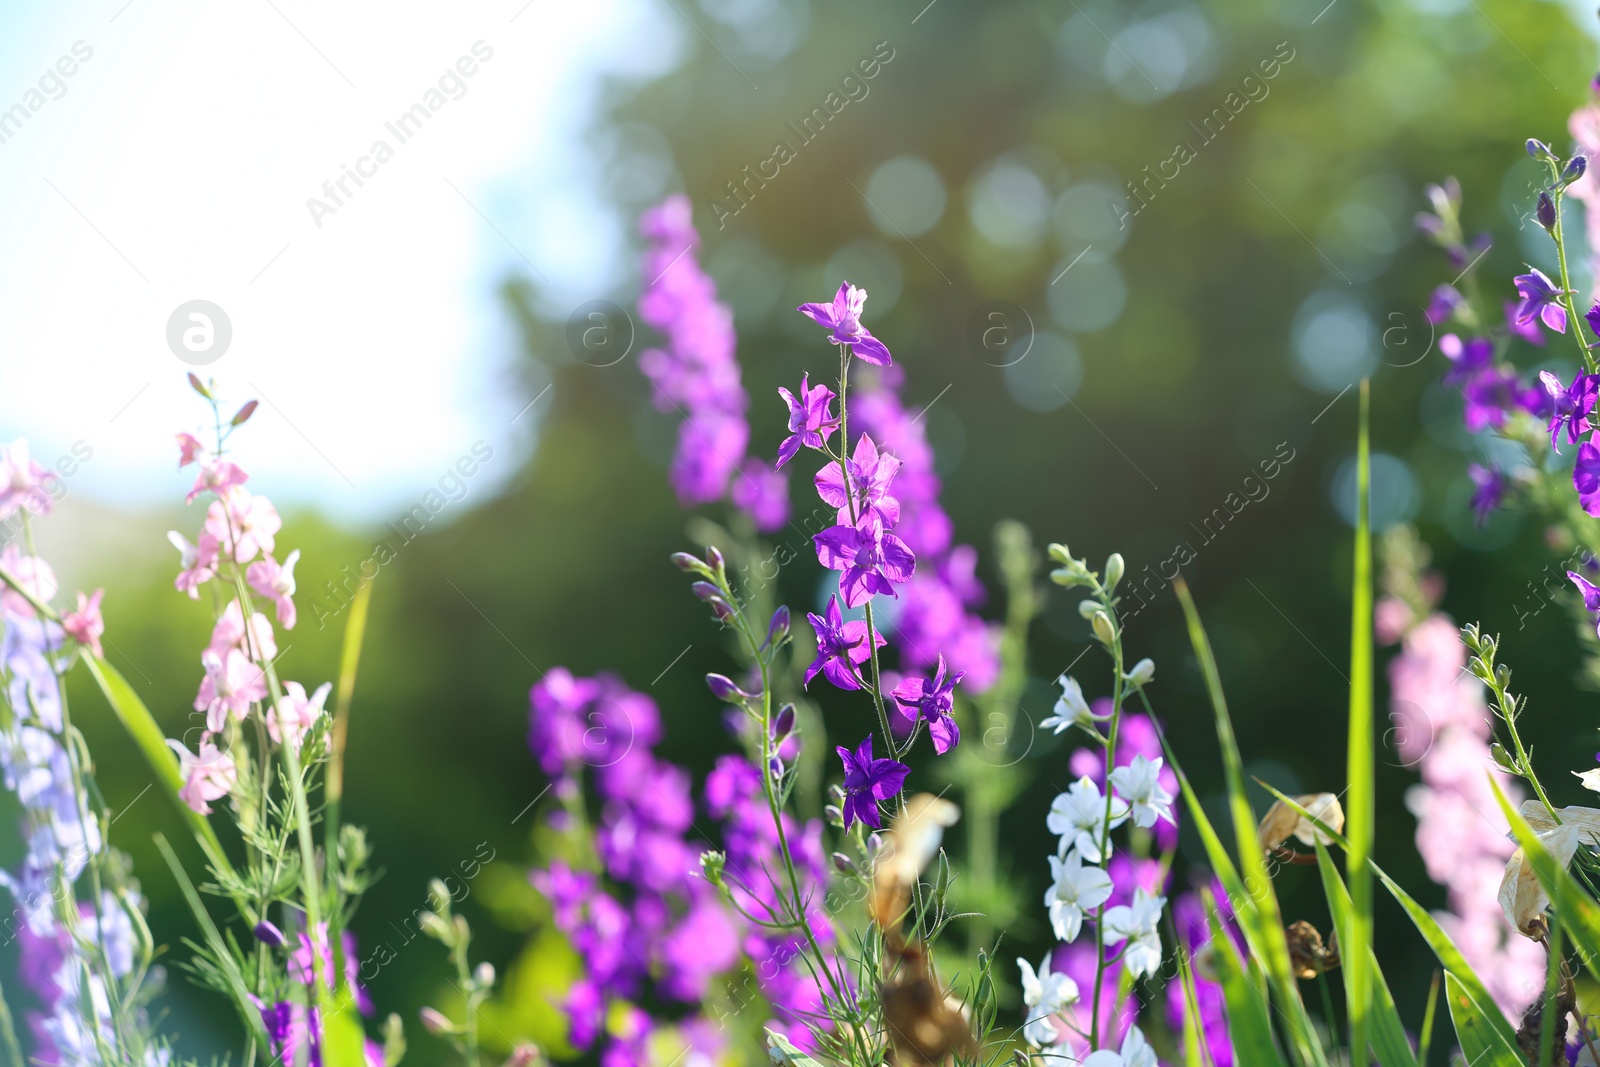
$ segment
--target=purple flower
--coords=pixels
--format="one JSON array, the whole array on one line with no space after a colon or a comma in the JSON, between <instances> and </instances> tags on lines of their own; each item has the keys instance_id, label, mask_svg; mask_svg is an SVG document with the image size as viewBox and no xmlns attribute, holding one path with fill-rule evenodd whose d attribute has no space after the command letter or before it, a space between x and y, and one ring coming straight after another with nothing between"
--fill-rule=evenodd
<instances>
[{"instance_id":1,"label":"purple flower","mask_svg":"<svg viewBox=\"0 0 1600 1067\"><path fill-rule=\"evenodd\" d=\"M1442 323L1448 318L1462 299L1461 295L1453 286L1446 284L1437 287L1431 295L1426 314L1428 321L1435 325Z\"/></svg>"},{"instance_id":2,"label":"purple flower","mask_svg":"<svg viewBox=\"0 0 1600 1067\"><path fill-rule=\"evenodd\" d=\"M1574 572L1568 570L1567 575L1580 592L1583 598L1585 610L1600 616L1600 589L1586 579ZM1600 634L1600 623L1597 623L1597 634Z\"/></svg>"},{"instance_id":3,"label":"purple flower","mask_svg":"<svg viewBox=\"0 0 1600 1067\"><path fill-rule=\"evenodd\" d=\"M1588 418L1600 396L1600 375L1576 375L1570 387L1563 387L1559 379L1548 371L1540 371L1539 378L1553 405L1553 411L1549 426L1552 448L1559 454L1558 439L1561 429L1565 425L1569 444L1577 442L1581 435L1593 429Z\"/></svg>"},{"instance_id":4,"label":"purple flower","mask_svg":"<svg viewBox=\"0 0 1600 1067\"><path fill-rule=\"evenodd\" d=\"M880 452L870 436L864 433L859 437L855 451L847 461L851 486L854 490L857 514L852 517L849 498L840 465L831 462L819 470L815 477L815 484L818 494L825 503L839 509L838 522L849 523L864 518L869 509L875 511L889 526L898 523L900 516L899 500L887 494L889 486L901 466L901 461L893 455Z\"/></svg>"},{"instance_id":5,"label":"purple flower","mask_svg":"<svg viewBox=\"0 0 1600 1067\"><path fill-rule=\"evenodd\" d=\"M782 528L788 520L789 508L788 483L787 477L759 460L751 459L746 461L741 471L734 478L730 494L731 502L748 516L758 532L770 533Z\"/></svg>"},{"instance_id":6,"label":"purple flower","mask_svg":"<svg viewBox=\"0 0 1600 1067\"><path fill-rule=\"evenodd\" d=\"M1516 276L1514 281L1522 300L1516 312L1516 321L1520 324L1525 324L1537 317L1549 328L1559 333L1564 333L1566 329L1566 312L1560 301L1564 293L1550 279L1537 269L1530 267L1530 273Z\"/></svg>"},{"instance_id":7,"label":"purple flower","mask_svg":"<svg viewBox=\"0 0 1600 1067\"><path fill-rule=\"evenodd\" d=\"M879 366L888 366L892 363L889 351L859 322L868 293L844 281L838 290L831 304L813 303L801 304L797 310L831 331L830 339L836 344L852 346L854 353L867 362Z\"/></svg>"},{"instance_id":8,"label":"purple flower","mask_svg":"<svg viewBox=\"0 0 1600 1067\"><path fill-rule=\"evenodd\" d=\"M936 674L931 678L909 677L894 689L892 695L902 715L913 722L920 716L928 725L931 739L937 753L944 754L959 742L960 731L951 714L953 703L953 688L964 676L964 672L955 672L947 678L944 658L940 655Z\"/></svg>"},{"instance_id":9,"label":"purple flower","mask_svg":"<svg viewBox=\"0 0 1600 1067\"><path fill-rule=\"evenodd\" d=\"M1519 403L1517 392L1518 383L1515 373L1507 367L1481 373L1464 387L1463 395L1466 402L1464 414L1466 427L1470 432L1477 433L1490 426L1498 428L1505 424L1509 409Z\"/></svg>"},{"instance_id":10,"label":"purple flower","mask_svg":"<svg viewBox=\"0 0 1600 1067\"><path fill-rule=\"evenodd\" d=\"M831 594L823 615L807 613L817 637L818 651L815 659L806 670L804 680L806 687L819 672L837 687L847 690L856 690L862 687L854 668L870 659L871 651L866 644L867 627L863 620L843 621L837 598ZM887 642L881 634L874 632L877 647L883 647Z\"/></svg>"},{"instance_id":11,"label":"purple flower","mask_svg":"<svg viewBox=\"0 0 1600 1067\"><path fill-rule=\"evenodd\" d=\"M846 796L843 808L844 827L847 831L856 819L875 830L882 827L877 801L889 799L900 792L909 770L907 766L891 759L874 759L872 753L872 737L868 735L854 753L841 745L836 749L844 765L845 775L844 785Z\"/></svg>"},{"instance_id":12,"label":"purple flower","mask_svg":"<svg viewBox=\"0 0 1600 1067\"><path fill-rule=\"evenodd\" d=\"M803 377L798 398L781 386L778 392L789 408L789 436L780 445L777 456L776 467L781 468L797 453L800 447L820 449L838 425L839 420L830 415L829 406L835 398L834 392L825 385L809 386L808 371Z\"/></svg>"},{"instance_id":13,"label":"purple flower","mask_svg":"<svg viewBox=\"0 0 1600 1067\"><path fill-rule=\"evenodd\" d=\"M1580 444L1573 473L1574 485L1579 494L1579 501L1585 512L1592 516L1600 517L1600 448L1591 441Z\"/></svg>"},{"instance_id":14,"label":"purple flower","mask_svg":"<svg viewBox=\"0 0 1600 1067\"><path fill-rule=\"evenodd\" d=\"M1447 384L1456 384L1469 381L1482 372L1492 368L1494 352L1493 344L1485 338L1474 338L1464 342L1455 333L1442 335L1439 341L1439 350L1450 361L1451 367L1444 380Z\"/></svg>"},{"instance_id":15,"label":"purple flower","mask_svg":"<svg viewBox=\"0 0 1600 1067\"><path fill-rule=\"evenodd\" d=\"M1502 503L1507 491L1507 481L1500 472L1477 464L1469 464L1468 472L1476 487L1471 500L1471 504L1479 527L1484 526L1490 513Z\"/></svg>"},{"instance_id":16,"label":"purple flower","mask_svg":"<svg viewBox=\"0 0 1600 1067\"><path fill-rule=\"evenodd\" d=\"M1503 304L1506 325L1510 333L1536 346L1544 347L1545 341L1543 332L1537 319L1532 319L1526 322L1519 321L1517 315L1518 304L1512 300Z\"/></svg>"},{"instance_id":17,"label":"purple flower","mask_svg":"<svg viewBox=\"0 0 1600 1067\"><path fill-rule=\"evenodd\" d=\"M1597 302L1584 313L1584 317L1590 328L1597 336L1600 336L1600 302Z\"/></svg>"},{"instance_id":18,"label":"purple flower","mask_svg":"<svg viewBox=\"0 0 1600 1067\"><path fill-rule=\"evenodd\" d=\"M899 537L885 530L877 513L869 511L857 526L837 525L814 536L819 561L827 568L841 571L840 590L846 607L858 607L874 595L881 594L898 597L893 585L910 581L915 567L915 557Z\"/></svg>"}]
</instances>

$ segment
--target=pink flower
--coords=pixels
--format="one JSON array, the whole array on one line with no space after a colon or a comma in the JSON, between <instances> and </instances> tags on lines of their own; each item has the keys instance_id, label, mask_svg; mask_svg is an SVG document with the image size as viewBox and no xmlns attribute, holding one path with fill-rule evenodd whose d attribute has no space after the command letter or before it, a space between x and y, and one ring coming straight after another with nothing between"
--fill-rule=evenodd
<instances>
[{"instance_id":1,"label":"pink flower","mask_svg":"<svg viewBox=\"0 0 1600 1067\"><path fill-rule=\"evenodd\" d=\"M24 589L40 602L47 603L56 597L59 586L52 568L42 558L24 555L19 547L13 543L0 550L0 566ZM22 618L34 618L35 610L27 598L8 585L0 589L0 610Z\"/></svg>"},{"instance_id":2,"label":"pink flower","mask_svg":"<svg viewBox=\"0 0 1600 1067\"><path fill-rule=\"evenodd\" d=\"M213 578L217 572L219 542L215 536L203 530L200 536L198 545L192 544L176 531L169 531L168 540L180 553L182 569L174 582L179 591L187 593L191 599L198 599L198 587Z\"/></svg>"},{"instance_id":3,"label":"pink flower","mask_svg":"<svg viewBox=\"0 0 1600 1067\"><path fill-rule=\"evenodd\" d=\"M201 469L194 485L186 498L186 503L192 503L196 497L207 491L212 492L221 497L229 490L243 485L248 479L248 475L236 465L222 460L213 460L202 463Z\"/></svg>"},{"instance_id":4,"label":"pink flower","mask_svg":"<svg viewBox=\"0 0 1600 1067\"><path fill-rule=\"evenodd\" d=\"M206 449L195 437L187 433L177 433L176 440L180 449L180 468L187 466L206 454Z\"/></svg>"},{"instance_id":5,"label":"pink flower","mask_svg":"<svg viewBox=\"0 0 1600 1067\"><path fill-rule=\"evenodd\" d=\"M230 716L241 721L247 716L251 703L265 700L266 692L263 672L235 648L221 655L209 649L201 657L206 672L193 707L206 713L208 731L219 733Z\"/></svg>"},{"instance_id":6,"label":"pink flower","mask_svg":"<svg viewBox=\"0 0 1600 1067\"><path fill-rule=\"evenodd\" d=\"M325 701L331 689L331 683L324 683L308 698L302 685L296 681L285 682L285 693L275 708L269 708L266 713L266 721L269 733L274 741L288 744L298 752L304 736L325 713Z\"/></svg>"},{"instance_id":7,"label":"pink flower","mask_svg":"<svg viewBox=\"0 0 1600 1067\"><path fill-rule=\"evenodd\" d=\"M9 446L0 449L0 519L7 518L25 504L35 514L48 513L52 502L51 494L44 487L50 482L56 480L56 475L31 458L26 438L19 438Z\"/></svg>"},{"instance_id":8,"label":"pink flower","mask_svg":"<svg viewBox=\"0 0 1600 1067\"><path fill-rule=\"evenodd\" d=\"M237 769L230 755L220 751L208 734L202 737L199 755L192 753L179 741L168 738L167 743L179 758L186 784L179 790L179 797L196 813L206 815L212 813L208 801L217 800L229 794L237 782Z\"/></svg>"},{"instance_id":9,"label":"pink flower","mask_svg":"<svg viewBox=\"0 0 1600 1067\"><path fill-rule=\"evenodd\" d=\"M229 603L215 625L206 651L222 656L231 650L238 650L249 659L266 664L277 657L277 647L270 621L261 612L253 612L247 633L239 600L235 599Z\"/></svg>"},{"instance_id":10,"label":"pink flower","mask_svg":"<svg viewBox=\"0 0 1600 1067\"><path fill-rule=\"evenodd\" d=\"M286 629L293 629L296 621L296 609L292 597L296 591L294 569L301 554L297 549L290 552L281 567L271 555L249 565L246 577L251 587L261 595L275 601L278 622Z\"/></svg>"},{"instance_id":11,"label":"pink flower","mask_svg":"<svg viewBox=\"0 0 1600 1067\"><path fill-rule=\"evenodd\" d=\"M77 593L77 609L65 615L61 622L63 630L81 645L86 646L97 658L103 655L100 637L104 634L105 626L100 607L104 589L98 589L88 598L81 592Z\"/></svg>"},{"instance_id":12,"label":"pink flower","mask_svg":"<svg viewBox=\"0 0 1600 1067\"><path fill-rule=\"evenodd\" d=\"M215 537L222 551L241 564L248 563L259 554L271 554L275 546L275 535L281 528L281 519L268 498L255 496L241 488L235 487L209 506L205 522L205 530Z\"/></svg>"}]
</instances>

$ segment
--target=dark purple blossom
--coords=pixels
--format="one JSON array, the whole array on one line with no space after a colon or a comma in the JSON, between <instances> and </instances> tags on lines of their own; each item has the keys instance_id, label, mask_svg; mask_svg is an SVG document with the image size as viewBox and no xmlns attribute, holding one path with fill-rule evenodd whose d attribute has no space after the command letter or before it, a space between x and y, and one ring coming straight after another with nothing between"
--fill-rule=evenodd
<instances>
[{"instance_id":1,"label":"dark purple blossom","mask_svg":"<svg viewBox=\"0 0 1600 1067\"><path fill-rule=\"evenodd\" d=\"M893 690L892 696L902 715L913 722L919 717L927 723L933 745L939 754L944 754L960 741L960 731L952 716L954 686L965 676L962 672L952 673L947 679L945 662L941 654L936 672L932 678L909 677Z\"/></svg>"},{"instance_id":2,"label":"dark purple blossom","mask_svg":"<svg viewBox=\"0 0 1600 1067\"><path fill-rule=\"evenodd\" d=\"M798 398L782 386L777 390L789 409L788 428L791 434L780 444L775 467L782 468L802 447L820 449L838 426L838 419L830 414L829 407L835 398L833 391L826 385L810 386L808 371L803 377Z\"/></svg>"},{"instance_id":3,"label":"dark purple blossom","mask_svg":"<svg viewBox=\"0 0 1600 1067\"><path fill-rule=\"evenodd\" d=\"M1437 287L1431 295L1426 312L1427 320L1432 324L1437 325L1449 318L1462 299L1461 295L1452 285L1444 284Z\"/></svg>"},{"instance_id":4,"label":"dark purple blossom","mask_svg":"<svg viewBox=\"0 0 1600 1067\"><path fill-rule=\"evenodd\" d=\"M840 591L846 607L858 607L874 595L885 594L897 598L894 586L909 581L915 570L915 557L899 537L885 529L877 513L869 511L855 527L842 523L813 536L819 560L827 568L840 571Z\"/></svg>"},{"instance_id":5,"label":"dark purple blossom","mask_svg":"<svg viewBox=\"0 0 1600 1067\"><path fill-rule=\"evenodd\" d=\"M1501 505L1506 495L1508 486L1504 475L1498 471L1475 464L1469 464L1468 473L1476 487L1470 502L1479 527L1484 526L1491 512Z\"/></svg>"},{"instance_id":6,"label":"dark purple blossom","mask_svg":"<svg viewBox=\"0 0 1600 1067\"><path fill-rule=\"evenodd\" d=\"M1574 486L1579 495L1579 502L1585 512L1592 516L1600 517L1600 448L1592 441L1586 441L1579 446L1573 473Z\"/></svg>"},{"instance_id":7,"label":"dark purple blossom","mask_svg":"<svg viewBox=\"0 0 1600 1067\"><path fill-rule=\"evenodd\" d=\"M1516 276L1514 282L1522 299L1516 313L1517 323L1529 323L1537 317L1549 328L1559 333L1565 333L1567 314L1561 302L1564 292L1539 270L1531 267L1529 273Z\"/></svg>"},{"instance_id":8,"label":"dark purple blossom","mask_svg":"<svg viewBox=\"0 0 1600 1067\"><path fill-rule=\"evenodd\" d=\"M1563 386L1558 378L1548 371L1540 371L1539 378L1551 402L1553 410L1549 427L1552 448L1559 454L1558 440L1564 425L1568 444L1577 443L1581 436L1593 429L1588 418L1600 396L1600 375L1576 375L1570 386Z\"/></svg>"},{"instance_id":9,"label":"dark purple blossom","mask_svg":"<svg viewBox=\"0 0 1600 1067\"><path fill-rule=\"evenodd\" d=\"M869 509L874 511L891 527L900 521L900 505L896 497L889 495L888 490L902 464L894 455L880 451L869 435L863 433L859 438L854 452L846 462L849 469L850 489L854 491L855 505L853 514L840 464L831 462L820 469L815 477L815 484L818 494L825 503L839 509L838 519L839 523L855 523L865 516Z\"/></svg>"},{"instance_id":10,"label":"dark purple blossom","mask_svg":"<svg viewBox=\"0 0 1600 1067\"><path fill-rule=\"evenodd\" d=\"M892 361L888 349L861 324L860 319L867 296L867 292L844 281L830 304L816 303L801 304L797 310L831 331L830 338L835 344L851 346L853 353L866 362L880 366L888 366Z\"/></svg>"},{"instance_id":11,"label":"dark purple blossom","mask_svg":"<svg viewBox=\"0 0 1600 1067\"><path fill-rule=\"evenodd\" d=\"M1506 325L1512 335L1519 337L1533 345L1542 347L1545 343L1544 333L1537 319L1531 319L1526 322L1519 321L1517 315L1518 304L1514 301L1508 301L1503 304Z\"/></svg>"},{"instance_id":12,"label":"dark purple blossom","mask_svg":"<svg viewBox=\"0 0 1600 1067\"><path fill-rule=\"evenodd\" d=\"M1600 336L1600 302L1596 302L1584 313L1584 317L1590 328L1597 336Z\"/></svg>"},{"instance_id":13,"label":"dark purple blossom","mask_svg":"<svg viewBox=\"0 0 1600 1067\"><path fill-rule=\"evenodd\" d=\"M1450 361L1451 367L1444 379L1447 384L1459 384L1469 381L1493 365L1494 349L1492 342L1484 338L1471 338L1464 342L1457 334L1444 334L1439 340L1439 351Z\"/></svg>"},{"instance_id":14,"label":"dark purple blossom","mask_svg":"<svg viewBox=\"0 0 1600 1067\"><path fill-rule=\"evenodd\" d=\"M1465 401L1464 415L1466 427L1470 432L1477 433L1490 426L1497 428L1504 427L1510 409L1520 405L1517 376L1508 368L1499 368L1483 372L1468 382L1462 391Z\"/></svg>"},{"instance_id":15,"label":"dark purple blossom","mask_svg":"<svg viewBox=\"0 0 1600 1067\"><path fill-rule=\"evenodd\" d=\"M845 772L844 785L846 796L843 808L843 820L846 831L857 820L874 829L882 828L878 802L899 794L909 770L907 766L889 758L874 759L872 753L872 738L869 734L854 752L840 745L836 750L843 762Z\"/></svg>"},{"instance_id":16,"label":"dark purple blossom","mask_svg":"<svg viewBox=\"0 0 1600 1067\"><path fill-rule=\"evenodd\" d=\"M805 672L804 683L807 687L819 672L837 687L847 690L857 690L862 686L855 668L869 660L871 651L866 642L867 628L863 620L843 621L837 597L831 594L823 615L807 613L817 637L818 653ZM877 647L883 647L887 640L877 632L873 634Z\"/></svg>"},{"instance_id":17,"label":"dark purple blossom","mask_svg":"<svg viewBox=\"0 0 1600 1067\"><path fill-rule=\"evenodd\" d=\"M1575 572L1568 571L1567 576L1577 588L1582 596L1585 609L1592 614L1600 615L1600 588ZM1597 634L1600 634L1600 622L1597 622Z\"/></svg>"}]
</instances>

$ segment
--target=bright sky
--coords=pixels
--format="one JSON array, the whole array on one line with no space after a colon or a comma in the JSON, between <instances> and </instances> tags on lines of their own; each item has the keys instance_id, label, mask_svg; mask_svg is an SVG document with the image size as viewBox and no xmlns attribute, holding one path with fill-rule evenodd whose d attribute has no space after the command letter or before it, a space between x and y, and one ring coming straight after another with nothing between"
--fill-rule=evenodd
<instances>
[{"instance_id":1,"label":"bright sky","mask_svg":"<svg viewBox=\"0 0 1600 1067\"><path fill-rule=\"evenodd\" d=\"M215 377L232 405L257 396L264 403L238 444L238 459L274 499L312 501L348 519L409 507L478 440L500 457L480 478L509 476L540 413L512 383L518 342L493 290L511 270L550 284L543 291L555 309L603 295L625 265L620 222L608 215L581 143L605 72L644 76L677 63L690 29L668 9L631 0L490 0L422 5L256 0L210 5L176 0L97 0L76 5L8 5L0 20L0 439L25 434L47 464L82 439L95 451L68 489L119 505L167 502L186 481L175 473L174 431L198 429L205 414L167 340L168 319L186 301L209 300L227 313L233 335L226 353L197 373ZM404 142L386 127L417 104L436 108ZM322 187L348 169L366 172L359 187L347 177L337 206ZM313 220L308 197L336 208ZM393 155L367 158L381 139Z\"/></svg>"}]
</instances>

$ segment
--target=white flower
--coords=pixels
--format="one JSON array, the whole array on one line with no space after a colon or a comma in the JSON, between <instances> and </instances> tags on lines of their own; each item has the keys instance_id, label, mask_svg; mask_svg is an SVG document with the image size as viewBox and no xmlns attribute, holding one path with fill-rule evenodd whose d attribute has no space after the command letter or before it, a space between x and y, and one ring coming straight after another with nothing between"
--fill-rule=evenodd
<instances>
[{"instance_id":1,"label":"white flower","mask_svg":"<svg viewBox=\"0 0 1600 1067\"><path fill-rule=\"evenodd\" d=\"M1143 658L1134 665L1125 675L1125 679L1132 689L1138 689L1151 682L1155 672L1155 666L1151 658Z\"/></svg>"},{"instance_id":2,"label":"white flower","mask_svg":"<svg viewBox=\"0 0 1600 1067\"><path fill-rule=\"evenodd\" d=\"M1110 807L1111 817L1108 827L1106 820L1108 803L1096 784L1084 775L1065 792L1056 796L1047 817L1047 829L1062 838L1057 854L1063 856L1074 848L1090 863L1102 863L1101 839L1112 829L1122 824L1128 817L1128 804L1113 796Z\"/></svg>"},{"instance_id":3,"label":"white flower","mask_svg":"<svg viewBox=\"0 0 1600 1067\"><path fill-rule=\"evenodd\" d=\"M1095 722L1109 721L1110 716L1096 715L1085 700L1081 688L1075 679L1063 674L1056 680L1062 687L1062 695L1055 704L1052 716L1041 722L1040 729L1050 729L1059 734L1073 725L1080 725L1092 730Z\"/></svg>"},{"instance_id":4,"label":"white flower","mask_svg":"<svg viewBox=\"0 0 1600 1067\"><path fill-rule=\"evenodd\" d=\"M1113 945L1124 940L1129 942L1122 957L1125 966L1134 977L1152 974L1159 968L1162 954L1158 925L1165 902L1165 897L1152 896L1143 888L1136 890L1132 905L1120 905L1109 909L1104 913L1102 924L1106 943Z\"/></svg>"},{"instance_id":5,"label":"white flower","mask_svg":"<svg viewBox=\"0 0 1600 1067\"><path fill-rule=\"evenodd\" d=\"M1059 941L1070 943L1080 934L1084 913L1100 906L1111 896L1112 882L1108 874L1098 866L1085 866L1078 852L1073 850L1065 858L1049 857L1054 882L1046 892L1044 902L1048 909L1051 925Z\"/></svg>"},{"instance_id":6,"label":"white flower","mask_svg":"<svg viewBox=\"0 0 1600 1067\"><path fill-rule=\"evenodd\" d=\"M1078 1000L1079 992L1077 985L1069 976L1050 971L1050 958L1048 954L1042 961L1037 972L1025 959L1017 958L1027 1019L1023 1032L1026 1039L1037 1049L1057 1043L1061 1036L1050 1021L1051 1017Z\"/></svg>"},{"instance_id":7,"label":"white flower","mask_svg":"<svg viewBox=\"0 0 1600 1067\"><path fill-rule=\"evenodd\" d=\"M1141 754L1135 756L1131 763L1113 770L1110 777L1112 788L1131 805L1132 818L1136 826L1147 828L1154 826L1158 818L1173 822L1170 806L1175 797L1159 783L1159 774L1164 760L1158 757L1153 762Z\"/></svg>"},{"instance_id":8,"label":"white flower","mask_svg":"<svg viewBox=\"0 0 1600 1067\"><path fill-rule=\"evenodd\" d=\"M1593 791L1600 792L1600 767L1592 770L1584 772L1573 772L1585 788Z\"/></svg>"}]
</instances>

